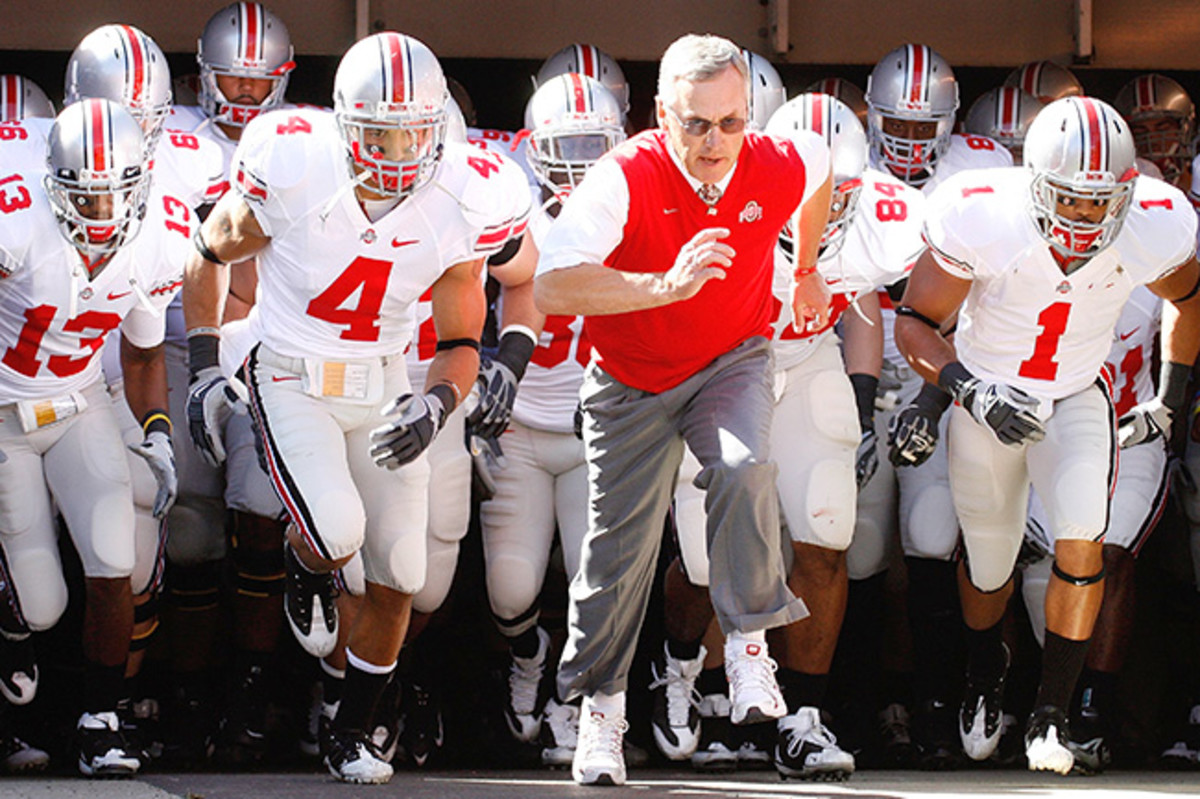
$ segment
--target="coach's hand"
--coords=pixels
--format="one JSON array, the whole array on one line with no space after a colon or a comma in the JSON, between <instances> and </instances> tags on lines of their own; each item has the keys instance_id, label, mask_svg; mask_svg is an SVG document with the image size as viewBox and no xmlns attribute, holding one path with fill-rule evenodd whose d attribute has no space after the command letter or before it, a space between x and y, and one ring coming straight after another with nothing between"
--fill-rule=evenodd
<instances>
[{"instance_id":1,"label":"coach's hand","mask_svg":"<svg viewBox=\"0 0 1200 799\"><path fill-rule=\"evenodd\" d=\"M727 268L731 266L735 253L734 249L720 240L729 236L730 230L726 228L705 228L698 233L680 249L674 264L661 278L662 292L671 298L671 302L688 299L696 294L709 279L725 279Z\"/></svg>"}]
</instances>

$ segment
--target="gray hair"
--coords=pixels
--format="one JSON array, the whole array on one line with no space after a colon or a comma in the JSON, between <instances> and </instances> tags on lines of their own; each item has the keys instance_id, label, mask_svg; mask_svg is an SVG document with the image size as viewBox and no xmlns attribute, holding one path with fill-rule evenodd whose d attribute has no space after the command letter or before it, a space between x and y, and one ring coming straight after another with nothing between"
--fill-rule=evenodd
<instances>
[{"instance_id":1,"label":"gray hair","mask_svg":"<svg viewBox=\"0 0 1200 799\"><path fill-rule=\"evenodd\" d=\"M703 82L714 78L730 66L734 67L748 83L749 79L748 67L740 49L732 42L725 38L709 34L704 35L686 34L671 44L661 57L657 90L659 98L666 104L675 100L675 83L681 80L692 82Z\"/></svg>"}]
</instances>

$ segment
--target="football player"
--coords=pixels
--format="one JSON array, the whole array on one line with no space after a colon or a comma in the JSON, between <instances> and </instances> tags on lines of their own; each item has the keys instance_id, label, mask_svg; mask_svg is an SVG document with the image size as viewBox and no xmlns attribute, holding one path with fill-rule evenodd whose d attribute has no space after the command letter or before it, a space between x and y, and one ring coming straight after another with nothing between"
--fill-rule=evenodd
<instances>
[{"instance_id":1,"label":"football player","mask_svg":"<svg viewBox=\"0 0 1200 799\"><path fill-rule=\"evenodd\" d=\"M250 401L274 485L289 513L285 609L294 633L312 654L325 655L337 641L337 620L331 597L331 573L361 550L365 581L364 601L348 635L346 680L337 713L321 743L326 765L339 780L386 783L393 772L369 739L375 708L395 666L414 598L425 582L425 541L428 512L428 466L422 454L475 382L479 369L478 346L485 310L482 274L485 260L524 228L530 203L522 174L509 161L444 141L447 91L438 60L424 44L403 34L384 32L362 39L343 55L334 80L334 114L314 109L284 109L258 117L247 127L235 155L235 185L207 218L185 273L190 368L194 375L190 401L199 421L219 416L201 407L229 401L228 381L219 368L219 324L227 262L258 256L258 302L250 326L258 341L245 364ZM403 353L415 331L414 304L429 289L438 344L423 388L410 386ZM211 449L221 434L216 424L192 425L196 445Z\"/></svg>"},{"instance_id":2,"label":"football player","mask_svg":"<svg viewBox=\"0 0 1200 799\"><path fill-rule=\"evenodd\" d=\"M1127 448L1167 434L1186 402L1188 377L1200 346L1200 268L1194 260L1196 219L1181 192L1161 181L1136 175L1133 137L1116 110L1099 100L1080 97L1056 101L1041 112L1026 135L1025 170L972 170L947 181L930 199L924 232L930 248L913 270L896 323L897 342L914 370L945 391L942 410L955 400L948 433L953 497L967 551L959 582L963 616L968 628L969 664L960 731L967 753L986 758L999 742L1002 690L1008 659L999 628L1012 587L1011 576L1024 531L1031 482L1044 503L1054 539L1053 575L1046 593L1046 637L1041 681L1025 739L1029 769L1068 773L1074 765L1065 713L1082 667L1104 591L1103 537L1109 526L1117 443ZM1144 285L1166 300L1161 341L1162 376L1157 394L1118 421L1101 372L1119 315L1135 286ZM953 346L938 329L962 305Z\"/></svg>"},{"instance_id":3,"label":"football player","mask_svg":"<svg viewBox=\"0 0 1200 799\"><path fill-rule=\"evenodd\" d=\"M1009 74L1003 85L1018 88L1046 104L1065 97L1084 95L1082 84L1069 69L1051 61L1040 60L1025 63Z\"/></svg>"},{"instance_id":4,"label":"football player","mask_svg":"<svg viewBox=\"0 0 1200 799\"><path fill-rule=\"evenodd\" d=\"M913 731L923 764L941 769L954 764L957 747L952 716L957 699L953 678L961 671L954 662L961 648L953 561L958 531L949 492L945 452L935 452L923 465L894 470L898 491L900 539L908 573L909 622L912 628L917 701ZM958 83L948 63L925 45L906 44L885 55L872 70L867 83L869 165L929 194L942 181L964 169L1010 166L1013 162L1010 153L995 140L975 134L960 135L952 132L959 103ZM918 375L907 368L894 345L891 308L884 309L885 359L901 381L900 398L912 403L923 385ZM896 522L873 514L887 510L888 503L870 502L859 511L881 529L892 529ZM903 422L914 412L906 407L891 415Z\"/></svg>"},{"instance_id":5,"label":"football player","mask_svg":"<svg viewBox=\"0 0 1200 799\"><path fill-rule=\"evenodd\" d=\"M176 483L162 351L164 309L178 288L195 217L185 199L151 188L148 153L141 127L129 113L108 100L83 100L63 110L49 133L45 163L25 164L5 179L0 251L0 311L7 348L0 367L0 379L9 409L1 437L7 460L0 465L0 511L7 534L2 542L28 627L38 631L54 624L67 605L56 542L51 499L62 514L83 564L86 592L84 623L84 708L78 722L79 768L86 775L130 774L139 770L141 757L123 739L116 712L123 688L135 612L130 579L136 564L134 497L117 414L101 376L100 357L108 333L119 327L125 399L143 434L131 447L147 462L157 485L151 511L162 520L174 499Z\"/></svg>"},{"instance_id":6,"label":"football player","mask_svg":"<svg viewBox=\"0 0 1200 799\"><path fill-rule=\"evenodd\" d=\"M1184 190L1190 188L1195 129L1195 108L1192 99L1179 83L1172 79L1158 74L1145 74L1135 78L1119 90L1113 104L1126 120L1131 129L1139 158L1148 160L1161 174L1161 178ZM1139 169L1144 175L1148 170Z\"/></svg>"},{"instance_id":7,"label":"football player","mask_svg":"<svg viewBox=\"0 0 1200 799\"><path fill-rule=\"evenodd\" d=\"M0 122L17 121L30 118L52 118L56 115L53 104L43 90L33 81L23 76L15 74L0 74Z\"/></svg>"},{"instance_id":8,"label":"football player","mask_svg":"<svg viewBox=\"0 0 1200 799\"><path fill-rule=\"evenodd\" d=\"M1021 165L1024 138L1029 126L1044 104L1034 96L1015 87L1003 86L989 90L976 99L967 112L963 127L966 133L987 137L1001 143L1012 155L1014 164Z\"/></svg>"},{"instance_id":9,"label":"football player","mask_svg":"<svg viewBox=\"0 0 1200 799\"><path fill-rule=\"evenodd\" d=\"M578 708L547 696L543 676L551 664L549 635L539 624L539 601L557 528L568 582L577 572L586 526L586 469L582 441L574 434L574 415L589 349L582 334L582 317L552 316L543 319L537 348L533 349L513 404L512 419L499 438L503 460L489 468L494 493L480 508L488 594L493 617L510 647L505 716L510 731L518 741L536 742L544 725L549 737L541 757L546 765L567 766L573 760ZM545 81L527 104L526 117L531 126L527 156L540 185L529 229L535 243L544 236L564 201L595 161L625 139L619 102L603 84L582 74L566 73ZM496 453L486 449L481 456L494 461Z\"/></svg>"}]
</instances>

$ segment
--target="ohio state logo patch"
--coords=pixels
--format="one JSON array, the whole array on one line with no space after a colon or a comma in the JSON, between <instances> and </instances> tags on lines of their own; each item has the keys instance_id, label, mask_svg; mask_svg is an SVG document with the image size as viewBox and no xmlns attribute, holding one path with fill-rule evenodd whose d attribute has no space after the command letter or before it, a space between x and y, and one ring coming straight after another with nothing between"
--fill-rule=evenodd
<instances>
[{"instance_id":1,"label":"ohio state logo patch","mask_svg":"<svg viewBox=\"0 0 1200 799\"><path fill-rule=\"evenodd\" d=\"M751 223L759 220L762 216L762 209L756 201L752 200L746 204L739 216L739 222L744 223Z\"/></svg>"}]
</instances>

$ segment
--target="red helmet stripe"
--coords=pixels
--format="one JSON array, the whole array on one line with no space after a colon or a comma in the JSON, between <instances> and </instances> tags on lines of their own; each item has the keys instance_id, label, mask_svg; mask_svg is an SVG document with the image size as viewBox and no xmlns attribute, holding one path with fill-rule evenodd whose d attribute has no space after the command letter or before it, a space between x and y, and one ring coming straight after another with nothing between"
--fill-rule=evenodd
<instances>
[{"instance_id":1,"label":"red helmet stripe","mask_svg":"<svg viewBox=\"0 0 1200 799\"><path fill-rule=\"evenodd\" d=\"M128 51L129 57L126 65L129 90L129 101L134 104L140 104L147 96L146 83L148 76L146 47L140 33L128 25L120 25L119 28L123 35L124 44Z\"/></svg>"},{"instance_id":2,"label":"red helmet stripe","mask_svg":"<svg viewBox=\"0 0 1200 799\"><path fill-rule=\"evenodd\" d=\"M999 130L1009 131L1015 130L1020 97L1019 91L1013 87L1004 87L1000 93L1000 121Z\"/></svg>"},{"instance_id":3,"label":"red helmet stripe","mask_svg":"<svg viewBox=\"0 0 1200 799\"><path fill-rule=\"evenodd\" d=\"M599 70L599 58L593 46L587 45L577 45L578 54L579 71L583 74L598 80L600 79Z\"/></svg>"},{"instance_id":4,"label":"red helmet stripe","mask_svg":"<svg viewBox=\"0 0 1200 799\"><path fill-rule=\"evenodd\" d=\"M243 2L240 6L240 20L243 26L240 41L242 56L247 62L252 63L262 58L261 38L263 34L262 9L257 3Z\"/></svg>"},{"instance_id":5,"label":"red helmet stripe","mask_svg":"<svg viewBox=\"0 0 1200 799\"><path fill-rule=\"evenodd\" d=\"M588 99L584 84L580 75L576 73L568 73L571 95L570 104L575 112L581 113L588 111Z\"/></svg>"},{"instance_id":6,"label":"red helmet stripe","mask_svg":"<svg viewBox=\"0 0 1200 799\"><path fill-rule=\"evenodd\" d=\"M384 96L385 101L393 103L405 103L412 97L412 89L409 84L412 71L406 68L408 62L411 57L407 39L398 34L391 33L381 36L380 41L383 48Z\"/></svg>"},{"instance_id":7,"label":"red helmet stripe","mask_svg":"<svg viewBox=\"0 0 1200 799\"><path fill-rule=\"evenodd\" d=\"M1023 69L1021 84L1023 88L1026 92L1037 96L1042 96L1038 89L1042 67L1040 61L1035 63L1026 65Z\"/></svg>"},{"instance_id":8,"label":"red helmet stripe","mask_svg":"<svg viewBox=\"0 0 1200 799\"><path fill-rule=\"evenodd\" d=\"M825 123L826 104L824 102L824 95L820 94L812 95L811 106L811 128L813 132L819 135L825 136L827 127Z\"/></svg>"},{"instance_id":9,"label":"red helmet stripe","mask_svg":"<svg viewBox=\"0 0 1200 799\"><path fill-rule=\"evenodd\" d=\"M1089 171L1097 172L1102 170L1104 161L1104 141L1099 110L1090 99L1084 98L1081 104L1086 116L1085 141L1085 151L1088 161L1087 167Z\"/></svg>"},{"instance_id":10,"label":"red helmet stripe","mask_svg":"<svg viewBox=\"0 0 1200 799\"><path fill-rule=\"evenodd\" d=\"M22 119L22 103L21 80L18 75L9 74L4 76L3 83L0 87L0 104L3 108L3 119L8 120Z\"/></svg>"},{"instance_id":11,"label":"red helmet stripe","mask_svg":"<svg viewBox=\"0 0 1200 799\"><path fill-rule=\"evenodd\" d=\"M1155 104L1155 82L1152 75L1143 75L1138 77L1135 83L1135 92L1136 98L1134 111L1151 110Z\"/></svg>"},{"instance_id":12,"label":"red helmet stripe","mask_svg":"<svg viewBox=\"0 0 1200 799\"><path fill-rule=\"evenodd\" d=\"M101 172L108 169L106 156L107 150L108 119L106 103L99 100L88 100L85 111L88 117L88 127L90 135L91 170Z\"/></svg>"},{"instance_id":13,"label":"red helmet stripe","mask_svg":"<svg viewBox=\"0 0 1200 799\"><path fill-rule=\"evenodd\" d=\"M911 82L909 99L914 103L920 103L925 99L924 94L927 89L927 81L925 73L928 68L929 61L926 47L922 45L909 45L909 75Z\"/></svg>"}]
</instances>

